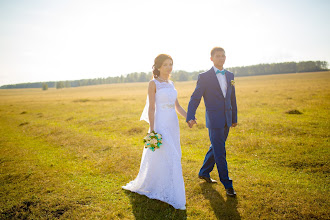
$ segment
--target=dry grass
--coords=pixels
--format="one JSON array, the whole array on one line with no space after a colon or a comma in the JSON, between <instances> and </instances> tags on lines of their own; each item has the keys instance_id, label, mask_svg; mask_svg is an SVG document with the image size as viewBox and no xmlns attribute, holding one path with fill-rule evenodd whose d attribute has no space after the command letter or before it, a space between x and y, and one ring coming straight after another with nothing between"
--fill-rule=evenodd
<instances>
[{"instance_id":1,"label":"dry grass","mask_svg":"<svg viewBox=\"0 0 330 220\"><path fill-rule=\"evenodd\" d=\"M196 176L201 165L209 144L204 116L205 110L202 102L199 108L197 116L199 124L192 129L188 128L183 119L179 115L181 131L182 161L186 189L187 211L178 211L164 203L122 190L121 186L134 179L138 171L143 147L142 140L148 129L147 123L138 121L146 100L147 83L107 85L44 91L38 89L0 90L0 218L51 219L61 218L66 219L207 219L329 219L329 140L330 72L321 73L292 74L236 78L236 86L239 114L239 127L231 129L227 145L227 151L230 175L234 181L234 185L238 195L236 199L227 198L221 185L209 185L202 182ZM186 107L196 82L176 82L180 104ZM218 179L216 169L212 174L213 178ZM290 111L303 114L288 114Z\"/></svg>"}]
</instances>

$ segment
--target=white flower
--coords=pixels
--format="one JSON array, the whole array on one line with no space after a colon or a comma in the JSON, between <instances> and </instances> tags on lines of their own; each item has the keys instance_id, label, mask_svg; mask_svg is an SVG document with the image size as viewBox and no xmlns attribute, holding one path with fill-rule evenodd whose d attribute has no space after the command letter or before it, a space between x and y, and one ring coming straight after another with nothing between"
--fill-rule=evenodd
<instances>
[{"instance_id":1,"label":"white flower","mask_svg":"<svg viewBox=\"0 0 330 220\"><path fill-rule=\"evenodd\" d=\"M156 145L157 143L157 139L153 139L149 142L152 144Z\"/></svg>"}]
</instances>

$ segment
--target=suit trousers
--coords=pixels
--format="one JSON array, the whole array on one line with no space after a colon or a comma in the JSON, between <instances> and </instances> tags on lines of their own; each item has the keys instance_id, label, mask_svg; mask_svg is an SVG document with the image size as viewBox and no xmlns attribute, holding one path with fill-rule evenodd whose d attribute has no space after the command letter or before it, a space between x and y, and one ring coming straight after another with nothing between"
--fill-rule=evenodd
<instances>
[{"instance_id":1,"label":"suit trousers","mask_svg":"<svg viewBox=\"0 0 330 220\"><path fill-rule=\"evenodd\" d=\"M210 177L210 173L213 169L216 163L220 180L226 189L228 188L232 188L233 187L232 182L228 175L228 169L227 165L226 156L225 142L228 136L229 131L229 127L226 126L225 128L209 128L209 136L211 143L211 145L206 155L202 166L199 173L199 176Z\"/></svg>"}]
</instances>

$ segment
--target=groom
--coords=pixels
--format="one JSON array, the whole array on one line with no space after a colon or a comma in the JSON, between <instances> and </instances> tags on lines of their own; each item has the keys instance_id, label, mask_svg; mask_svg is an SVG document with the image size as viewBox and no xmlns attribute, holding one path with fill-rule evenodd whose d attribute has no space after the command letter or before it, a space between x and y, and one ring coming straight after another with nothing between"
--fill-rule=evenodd
<instances>
[{"instance_id":1,"label":"groom","mask_svg":"<svg viewBox=\"0 0 330 220\"><path fill-rule=\"evenodd\" d=\"M188 107L187 117L186 121L191 129L194 124L197 124L195 116L196 111L203 96L206 109L206 127L208 128L211 145L206 155L202 166L199 173L199 177L210 183L216 183L216 181L210 178L210 173L213 169L216 163L220 179L226 190L226 194L229 196L236 196L236 192L233 188L232 180L229 178L226 157L225 143L229 132L229 128L237 126L237 108L233 74L223 68L226 58L224 49L220 47L214 47L211 51L211 58L210 58L214 65L211 69L199 75L196 87L191 97Z\"/></svg>"}]
</instances>

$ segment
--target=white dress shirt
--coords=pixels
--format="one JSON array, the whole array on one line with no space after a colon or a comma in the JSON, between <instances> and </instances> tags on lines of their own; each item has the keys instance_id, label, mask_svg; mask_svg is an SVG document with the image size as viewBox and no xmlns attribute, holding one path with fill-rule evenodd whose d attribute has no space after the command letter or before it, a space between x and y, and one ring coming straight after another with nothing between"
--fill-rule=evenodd
<instances>
[{"instance_id":1,"label":"white dress shirt","mask_svg":"<svg viewBox=\"0 0 330 220\"><path fill-rule=\"evenodd\" d=\"M224 97L226 97L227 83L226 76L219 73L217 74L216 74L218 81L220 85L220 87L222 91ZM213 67L215 72L217 72L218 68L217 69L214 65ZM221 69L220 71L222 71Z\"/></svg>"}]
</instances>

